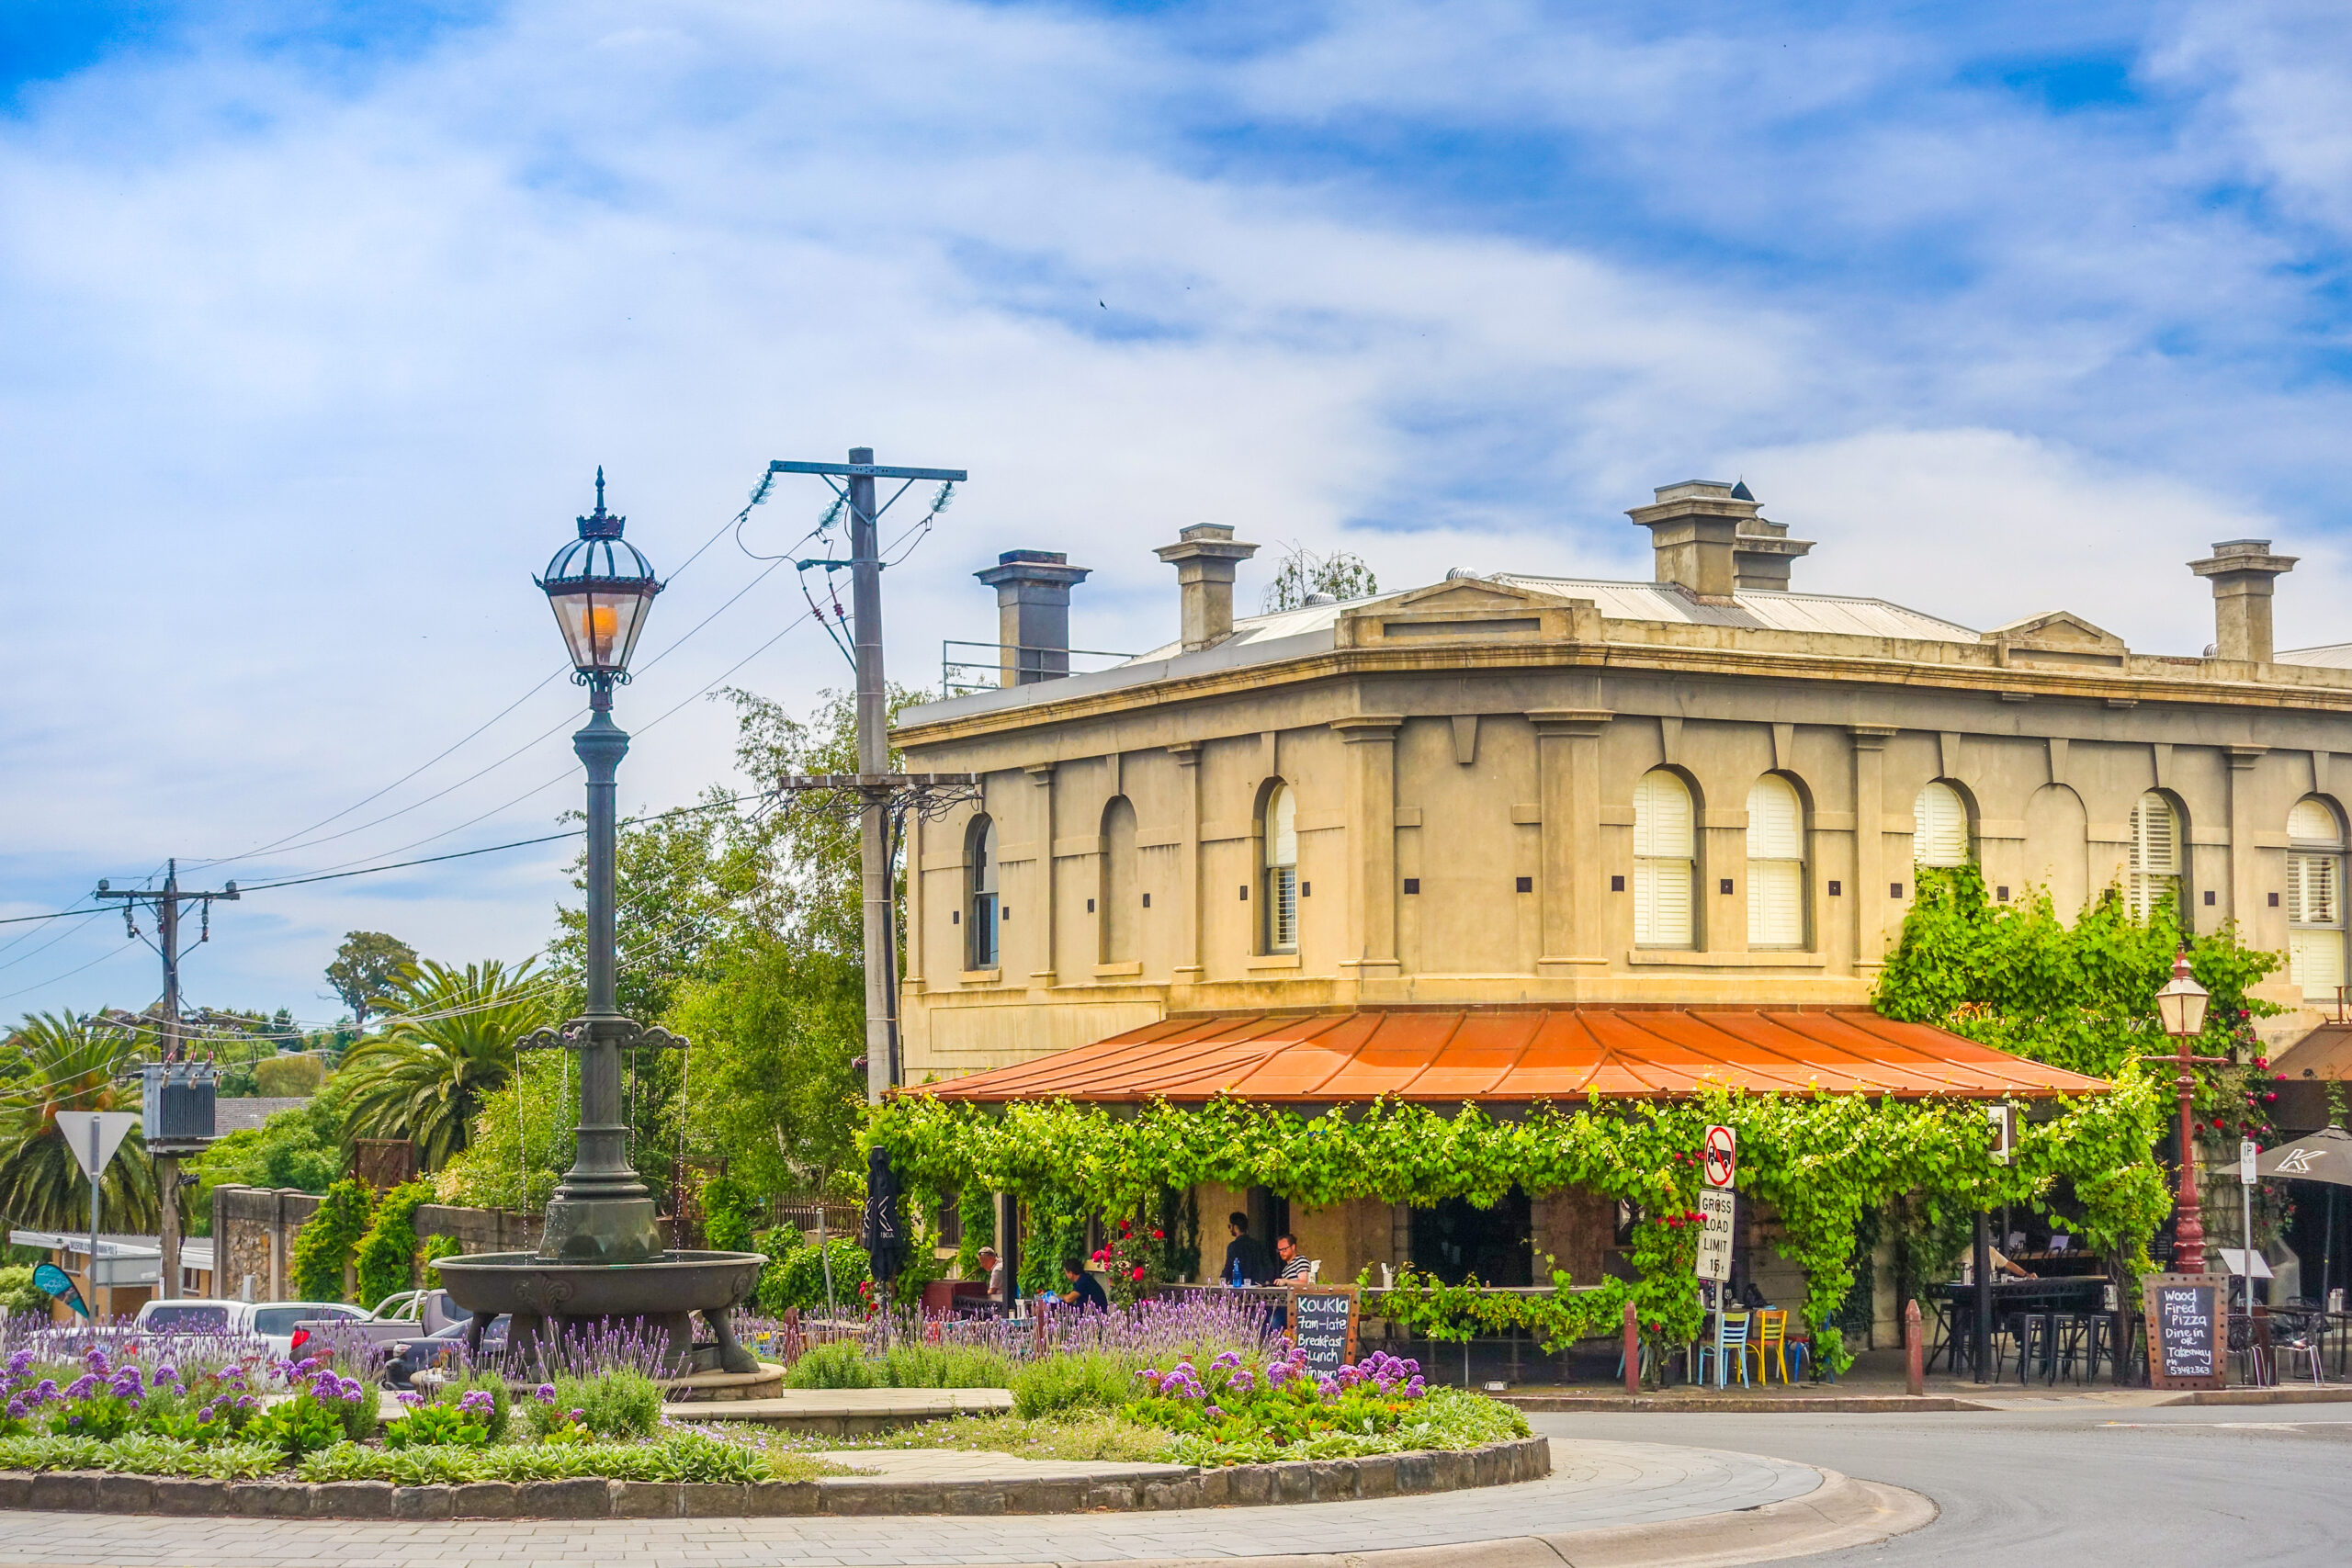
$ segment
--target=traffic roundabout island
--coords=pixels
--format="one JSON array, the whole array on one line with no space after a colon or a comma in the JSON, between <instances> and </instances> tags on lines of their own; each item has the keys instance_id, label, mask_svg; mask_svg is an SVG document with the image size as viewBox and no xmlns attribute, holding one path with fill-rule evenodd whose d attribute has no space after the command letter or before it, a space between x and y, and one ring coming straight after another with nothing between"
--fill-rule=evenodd
<instances>
[{"instance_id":1,"label":"traffic roundabout island","mask_svg":"<svg viewBox=\"0 0 2352 1568\"><path fill-rule=\"evenodd\" d=\"M1426 1450L1351 1458L1216 1467L1016 1462L1019 1468L986 1463L987 1455L952 1456L966 1461L910 1473L892 1460L950 1458L932 1450L842 1456L881 1467L878 1472L737 1483L664 1483L597 1477L449 1484L398 1484L383 1481L230 1480L83 1471L0 1472L0 1508L56 1512L272 1518L455 1520L478 1519L707 1518L1038 1514L1196 1509L1345 1502L1500 1486L1538 1480L1551 1472L1548 1439L1532 1436L1467 1450Z\"/></svg>"}]
</instances>

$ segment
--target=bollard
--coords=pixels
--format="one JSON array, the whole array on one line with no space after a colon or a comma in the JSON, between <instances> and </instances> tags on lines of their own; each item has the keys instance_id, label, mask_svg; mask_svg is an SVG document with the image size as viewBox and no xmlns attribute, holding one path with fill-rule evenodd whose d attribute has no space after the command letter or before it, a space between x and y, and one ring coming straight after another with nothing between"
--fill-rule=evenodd
<instances>
[{"instance_id":1,"label":"bollard","mask_svg":"<svg viewBox=\"0 0 2352 1568\"><path fill-rule=\"evenodd\" d=\"M1625 1391L1630 1394L1639 1395L1641 1390L1640 1354L1640 1333L1636 1305L1629 1300L1624 1305L1623 1339Z\"/></svg>"},{"instance_id":2,"label":"bollard","mask_svg":"<svg viewBox=\"0 0 2352 1568\"><path fill-rule=\"evenodd\" d=\"M1906 1302L1904 1315L1904 1330L1907 1393L1916 1397L1924 1394L1924 1371L1920 1310L1915 1298Z\"/></svg>"}]
</instances>

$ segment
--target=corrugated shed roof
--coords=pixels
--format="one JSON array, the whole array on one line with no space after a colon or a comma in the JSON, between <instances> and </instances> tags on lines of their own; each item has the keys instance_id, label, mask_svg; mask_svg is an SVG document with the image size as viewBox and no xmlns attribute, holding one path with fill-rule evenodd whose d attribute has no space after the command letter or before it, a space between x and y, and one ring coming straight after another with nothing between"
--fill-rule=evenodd
<instances>
[{"instance_id":1,"label":"corrugated shed roof","mask_svg":"<svg viewBox=\"0 0 2352 1568\"><path fill-rule=\"evenodd\" d=\"M1539 1010L1442 1010L1173 1018L1034 1061L926 1087L917 1091L967 1103L1058 1099L1102 1102L1201 1102L1224 1095L1260 1102L1363 1102L1385 1095L1425 1103L1567 1101L1592 1094L1619 1099L1683 1099L1712 1087L1758 1092L1854 1092L1903 1098L2082 1095L2109 1088L2103 1081L2009 1055L1929 1025L1894 1021L1867 1010L1690 1010L1586 1007Z\"/></svg>"},{"instance_id":2,"label":"corrugated shed roof","mask_svg":"<svg viewBox=\"0 0 2352 1568\"><path fill-rule=\"evenodd\" d=\"M2332 669L2352 669L2352 642L2298 649L2279 651L2274 654L2274 662Z\"/></svg>"},{"instance_id":3,"label":"corrugated shed roof","mask_svg":"<svg viewBox=\"0 0 2352 1568\"><path fill-rule=\"evenodd\" d=\"M1800 592L1742 591L1729 605L1700 603L1673 588L1658 584L1506 573L1496 573L1491 580L1571 598L1592 598L1604 617L1742 627L1753 629L1830 633L1971 643L1981 640L1976 630L1880 599Z\"/></svg>"}]
</instances>

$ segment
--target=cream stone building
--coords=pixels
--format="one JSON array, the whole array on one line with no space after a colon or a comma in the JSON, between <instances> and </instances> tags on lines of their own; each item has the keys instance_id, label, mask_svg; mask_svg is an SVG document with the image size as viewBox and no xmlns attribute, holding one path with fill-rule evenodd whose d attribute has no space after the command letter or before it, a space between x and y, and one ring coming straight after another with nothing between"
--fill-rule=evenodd
<instances>
[{"instance_id":1,"label":"cream stone building","mask_svg":"<svg viewBox=\"0 0 2352 1568\"><path fill-rule=\"evenodd\" d=\"M1790 569L1807 550L1738 487L1690 481L1629 513L1656 544L1655 582L1459 572L1412 590L1237 620L1233 574L1256 547L1204 524L1158 553L1178 570L1180 640L1101 672L1068 675L1068 595L1085 572L1041 552L1013 552L982 576L999 591L1009 685L909 710L898 733L911 769L979 774L978 805L913 829L902 1007L905 1080L912 1085L1023 1061L1180 1014L1499 1005L1862 1006L1913 895L1917 867L1975 860L2000 899L2044 889L2068 916L2109 885L2140 905L2172 893L2203 931L2233 919L2252 942L2292 955L2266 994L2293 1010L2265 1028L2295 1036L2335 1011L2346 966L2341 889L2352 773L2352 648L2273 651L2272 583L2294 564L2263 541L2230 541L2188 569L2212 583L2216 645L2201 659L2140 654L2080 614L2050 610L1981 631L1892 602L1792 589Z\"/></svg>"}]
</instances>

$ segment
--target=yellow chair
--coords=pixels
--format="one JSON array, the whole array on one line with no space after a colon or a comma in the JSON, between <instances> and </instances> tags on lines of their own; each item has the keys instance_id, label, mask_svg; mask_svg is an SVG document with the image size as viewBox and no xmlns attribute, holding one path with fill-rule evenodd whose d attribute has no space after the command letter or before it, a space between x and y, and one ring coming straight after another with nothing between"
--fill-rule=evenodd
<instances>
[{"instance_id":1,"label":"yellow chair","mask_svg":"<svg viewBox=\"0 0 2352 1568\"><path fill-rule=\"evenodd\" d=\"M1756 1334L1746 1348L1758 1358L1758 1382L1769 1384L1771 1367L1777 1362L1784 1386L1792 1382L1787 1354L1788 1311L1759 1308L1755 1314Z\"/></svg>"}]
</instances>

